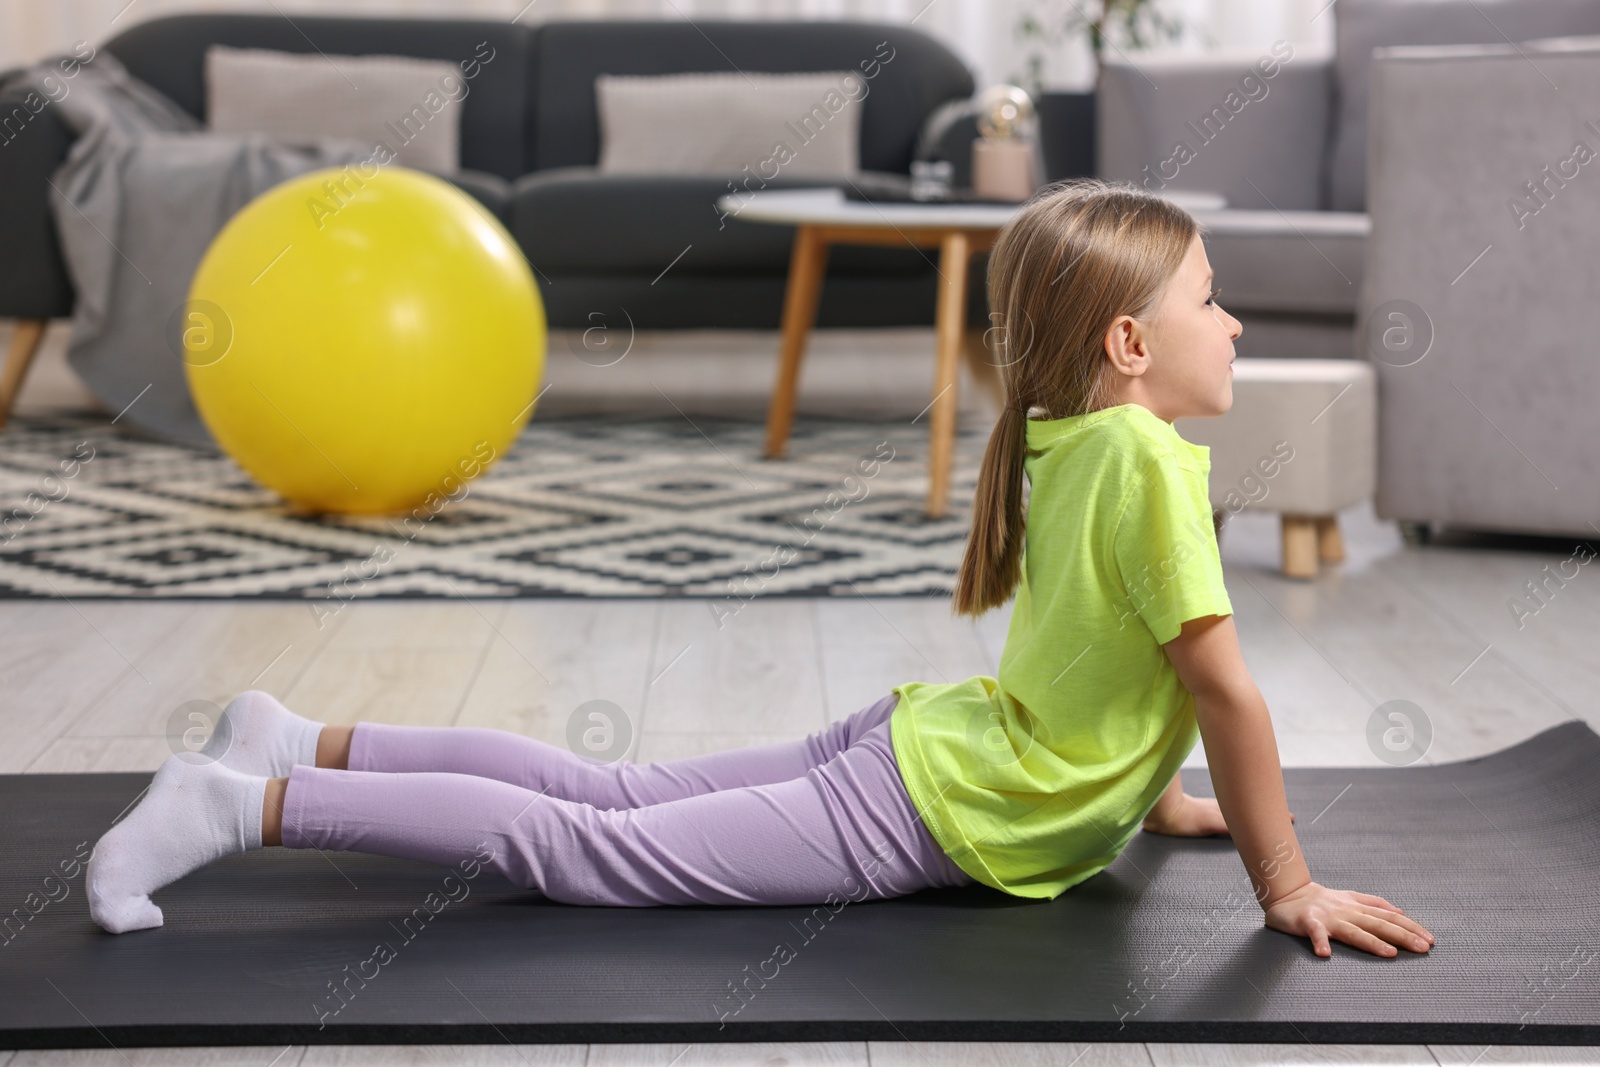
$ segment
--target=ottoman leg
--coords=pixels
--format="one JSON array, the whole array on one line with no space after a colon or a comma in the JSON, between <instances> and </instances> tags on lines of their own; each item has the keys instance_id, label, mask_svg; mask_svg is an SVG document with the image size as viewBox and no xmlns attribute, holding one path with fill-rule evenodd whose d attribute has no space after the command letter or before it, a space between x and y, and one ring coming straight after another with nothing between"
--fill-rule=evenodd
<instances>
[{"instance_id":1,"label":"ottoman leg","mask_svg":"<svg viewBox=\"0 0 1600 1067\"><path fill-rule=\"evenodd\" d=\"M1316 519L1317 553L1320 561L1327 563L1339 563L1345 560L1345 551L1340 530L1336 516L1324 516Z\"/></svg>"},{"instance_id":2,"label":"ottoman leg","mask_svg":"<svg viewBox=\"0 0 1600 1067\"><path fill-rule=\"evenodd\" d=\"M1317 573L1317 534L1316 519L1309 517L1284 514L1281 518L1282 530L1282 571L1285 576L1297 578L1314 578Z\"/></svg>"}]
</instances>

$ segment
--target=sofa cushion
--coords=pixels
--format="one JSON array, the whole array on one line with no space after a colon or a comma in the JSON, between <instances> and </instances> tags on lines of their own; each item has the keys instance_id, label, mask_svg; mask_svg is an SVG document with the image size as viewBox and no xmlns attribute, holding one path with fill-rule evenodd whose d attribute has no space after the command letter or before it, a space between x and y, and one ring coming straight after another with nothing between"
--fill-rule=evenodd
<instances>
[{"instance_id":1,"label":"sofa cushion","mask_svg":"<svg viewBox=\"0 0 1600 1067\"><path fill-rule=\"evenodd\" d=\"M1153 191L1168 189L1222 193L1230 206L1247 209L1315 210L1324 206L1324 154L1328 136L1331 63L1326 57L1300 53L1285 45L1271 51L1194 54L1135 53L1131 56L1108 55L1103 61L1096 103L1097 170L1101 177L1131 181Z\"/></svg>"},{"instance_id":2,"label":"sofa cushion","mask_svg":"<svg viewBox=\"0 0 1600 1067\"><path fill-rule=\"evenodd\" d=\"M1336 11L1336 133L1329 159L1329 206L1336 211L1364 211L1368 129L1367 114L1372 50L1380 46L1443 44L1499 44L1543 38L1600 33L1600 4L1593 0L1339 0Z\"/></svg>"},{"instance_id":3,"label":"sofa cushion","mask_svg":"<svg viewBox=\"0 0 1600 1067\"><path fill-rule=\"evenodd\" d=\"M595 83L603 144L598 167L603 173L727 175L749 170L765 177L781 171L791 176L842 178L859 172L860 100L868 93L868 84L857 71L782 74L694 73L655 76L599 75Z\"/></svg>"},{"instance_id":4,"label":"sofa cushion","mask_svg":"<svg viewBox=\"0 0 1600 1067\"><path fill-rule=\"evenodd\" d=\"M396 55L452 61L461 68L468 94L460 103L460 166L512 179L531 169L524 150L532 140L532 113L527 96L535 31L519 24L459 19L424 19L296 16L292 19L270 14L188 14L159 17L132 26L104 44L134 76L157 89L197 118L204 119L205 106L203 70L205 50L213 44L291 52L363 55Z\"/></svg>"},{"instance_id":5,"label":"sofa cushion","mask_svg":"<svg viewBox=\"0 0 1600 1067\"><path fill-rule=\"evenodd\" d=\"M205 51L206 127L220 133L261 133L288 140L321 136L352 138L373 146L386 145L403 165L446 174L459 170L459 102L469 92L461 70L452 62L397 56L323 56L214 45Z\"/></svg>"},{"instance_id":6,"label":"sofa cushion","mask_svg":"<svg viewBox=\"0 0 1600 1067\"><path fill-rule=\"evenodd\" d=\"M538 171L513 183L512 231L533 265L544 274L643 274L652 278L670 266L674 274L711 275L735 272L787 274L794 228L725 217L715 208L717 199L731 191L727 177L606 175L589 166ZM917 273L928 270L936 254L910 249L841 246L830 251L829 266L834 273ZM832 187L833 182L778 177L768 188Z\"/></svg>"},{"instance_id":7,"label":"sofa cushion","mask_svg":"<svg viewBox=\"0 0 1600 1067\"><path fill-rule=\"evenodd\" d=\"M1192 213L1209 232L1204 237L1209 260L1222 293L1217 302L1230 311L1321 313L1354 313L1362 280L1363 252L1370 225L1365 214L1315 211L1292 212L1231 210Z\"/></svg>"},{"instance_id":8,"label":"sofa cushion","mask_svg":"<svg viewBox=\"0 0 1600 1067\"><path fill-rule=\"evenodd\" d=\"M532 104L537 113L533 167L595 166L601 153L594 80L601 73L646 75L694 72L812 72L849 70L861 72L868 86L861 117L860 168L907 173L922 120L944 101L969 96L973 90L972 76L958 57L934 39L910 27L857 22L746 22L699 19L692 22L671 20L554 21L539 27Z\"/></svg>"}]
</instances>

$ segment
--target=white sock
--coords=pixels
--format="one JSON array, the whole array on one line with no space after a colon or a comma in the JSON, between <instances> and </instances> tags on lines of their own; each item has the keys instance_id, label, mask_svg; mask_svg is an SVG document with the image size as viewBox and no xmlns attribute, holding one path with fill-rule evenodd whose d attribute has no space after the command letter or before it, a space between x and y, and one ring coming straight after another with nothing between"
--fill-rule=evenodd
<instances>
[{"instance_id":1,"label":"white sock","mask_svg":"<svg viewBox=\"0 0 1600 1067\"><path fill-rule=\"evenodd\" d=\"M315 765L317 741L323 724L294 714L268 693L252 689L236 696L225 709L205 747L200 750L200 756L246 774L267 777L287 777L294 765Z\"/></svg>"},{"instance_id":2,"label":"white sock","mask_svg":"<svg viewBox=\"0 0 1600 1067\"><path fill-rule=\"evenodd\" d=\"M159 769L142 801L121 821L100 838L87 865L86 888L92 919L112 934L162 926L162 910L149 899L151 893L218 858L262 847L262 808L267 778L247 775L189 752L170 756Z\"/></svg>"}]
</instances>

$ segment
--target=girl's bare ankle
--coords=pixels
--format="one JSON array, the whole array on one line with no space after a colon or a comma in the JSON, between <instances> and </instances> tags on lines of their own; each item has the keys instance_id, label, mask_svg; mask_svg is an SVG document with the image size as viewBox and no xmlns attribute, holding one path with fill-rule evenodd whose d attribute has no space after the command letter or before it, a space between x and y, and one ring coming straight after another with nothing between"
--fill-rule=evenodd
<instances>
[{"instance_id":1,"label":"girl's bare ankle","mask_svg":"<svg viewBox=\"0 0 1600 1067\"><path fill-rule=\"evenodd\" d=\"M354 727L346 726L324 725L319 734L316 747L316 767L332 769L348 769L350 749Z\"/></svg>"},{"instance_id":2,"label":"girl's bare ankle","mask_svg":"<svg viewBox=\"0 0 1600 1067\"><path fill-rule=\"evenodd\" d=\"M283 810L289 778L272 778L267 781L263 800L262 823L262 846L281 846Z\"/></svg>"}]
</instances>

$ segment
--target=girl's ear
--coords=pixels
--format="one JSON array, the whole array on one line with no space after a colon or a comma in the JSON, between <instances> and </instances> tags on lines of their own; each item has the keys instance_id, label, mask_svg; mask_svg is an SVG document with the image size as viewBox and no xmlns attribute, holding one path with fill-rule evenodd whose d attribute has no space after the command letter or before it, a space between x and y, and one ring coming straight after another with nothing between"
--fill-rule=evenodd
<instances>
[{"instance_id":1,"label":"girl's ear","mask_svg":"<svg viewBox=\"0 0 1600 1067\"><path fill-rule=\"evenodd\" d=\"M1123 315L1116 318L1108 329L1104 339L1104 351L1117 371L1127 376L1141 376L1147 369L1151 360L1145 326L1129 315Z\"/></svg>"}]
</instances>

